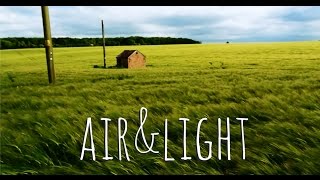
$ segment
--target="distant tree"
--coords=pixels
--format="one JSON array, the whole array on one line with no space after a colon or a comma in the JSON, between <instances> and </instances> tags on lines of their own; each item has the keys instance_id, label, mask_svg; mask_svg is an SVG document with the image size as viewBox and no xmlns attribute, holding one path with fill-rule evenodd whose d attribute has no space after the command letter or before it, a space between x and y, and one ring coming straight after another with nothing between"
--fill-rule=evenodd
<instances>
[{"instance_id":1,"label":"distant tree","mask_svg":"<svg viewBox=\"0 0 320 180\"><path fill-rule=\"evenodd\" d=\"M201 42L190 39L184 38L159 37L150 37L133 36L129 37L124 37L106 38L106 45L109 46L132 45L150 45L171 44L201 44ZM44 48L44 38L32 38L12 37L9 38L1 38L0 40L1 44L0 49L28 48ZM95 46L102 46L102 42L101 38L74 38L67 37L63 38L52 38L54 48L55 47L72 47L91 46L92 44Z\"/></svg>"},{"instance_id":2,"label":"distant tree","mask_svg":"<svg viewBox=\"0 0 320 180\"><path fill-rule=\"evenodd\" d=\"M126 42L127 45L135 45L136 44L134 40L135 39L129 38L128 38Z\"/></svg>"},{"instance_id":3,"label":"distant tree","mask_svg":"<svg viewBox=\"0 0 320 180\"><path fill-rule=\"evenodd\" d=\"M22 40L23 41L18 41L18 47L21 48L26 48L27 47L25 42Z\"/></svg>"},{"instance_id":4,"label":"distant tree","mask_svg":"<svg viewBox=\"0 0 320 180\"><path fill-rule=\"evenodd\" d=\"M7 40L0 40L0 49L10 49L14 48L14 44L11 42Z\"/></svg>"}]
</instances>

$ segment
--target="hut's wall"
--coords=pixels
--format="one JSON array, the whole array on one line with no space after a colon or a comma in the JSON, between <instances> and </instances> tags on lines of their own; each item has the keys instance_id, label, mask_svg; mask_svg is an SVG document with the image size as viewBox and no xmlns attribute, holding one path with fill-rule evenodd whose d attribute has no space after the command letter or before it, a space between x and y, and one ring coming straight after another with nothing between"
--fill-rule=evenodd
<instances>
[{"instance_id":1,"label":"hut's wall","mask_svg":"<svg viewBox=\"0 0 320 180\"><path fill-rule=\"evenodd\" d=\"M136 53L130 56L128 60L129 61L128 66L128 68L138 68L145 67L145 58L142 54L138 52L139 53Z\"/></svg>"}]
</instances>

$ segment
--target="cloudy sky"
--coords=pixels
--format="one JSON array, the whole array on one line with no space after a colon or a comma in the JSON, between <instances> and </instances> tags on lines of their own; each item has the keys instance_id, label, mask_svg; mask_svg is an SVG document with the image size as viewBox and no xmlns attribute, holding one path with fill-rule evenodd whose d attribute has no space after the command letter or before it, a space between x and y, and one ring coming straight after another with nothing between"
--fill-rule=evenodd
<instances>
[{"instance_id":1,"label":"cloudy sky","mask_svg":"<svg viewBox=\"0 0 320 180\"><path fill-rule=\"evenodd\" d=\"M108 37L131 36L149 36L182 37L189 38L204 42L222 42L226 41L241 42L274 41L293 41L316 40L320 40L320 6L264 6L233 6L193 6L135 6L131 7L125 6L100 6L96 7L92 6L69 6L65 7L61 6L49 6L52 35L54 37L101 37L101 20L104 20L105 28L105 32ZM41 7L25 6L0 6L0 37L42 37L43 33L41 11Z\"/></svg>"}]
</instances>

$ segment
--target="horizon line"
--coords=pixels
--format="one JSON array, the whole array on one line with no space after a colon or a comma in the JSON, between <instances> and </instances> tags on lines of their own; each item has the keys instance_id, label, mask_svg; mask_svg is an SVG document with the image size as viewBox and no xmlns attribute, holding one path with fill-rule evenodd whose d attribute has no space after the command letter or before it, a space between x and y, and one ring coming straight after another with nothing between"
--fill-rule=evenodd
<instances>
[{"instance_id":1,"label":"horizon line","mask_svg":"<svg viewBox=\"0 0 320 180\"><path fill-rule=\"evenodd\" d=\"M108 37L111 38L124 38L135 37L152 38L156 38L154 37L161 38L178 38L189 39L191 40L200 42L200 44L206 44L225 43L227 42L232 43L263 43L282 42L297 42L316 41L320 41L320 37L319 39L314 39L296 40L293 39L291 40L250 40L226 40L209 41L205 41L197 40L191 38L183 37L164 36L146 36L133 35L129 36L118 36ZM51 37L53 38L72 38L76 39L93 38L101 38L102 40L102 37L91 37L93 36L81 37L63 36L62 36ZM33 36L8 36L6 37L0 37L0 39L3 38L43 38L45 37ZM108 38L107 36L106 39Z\"/></svg>"}]
</instances>

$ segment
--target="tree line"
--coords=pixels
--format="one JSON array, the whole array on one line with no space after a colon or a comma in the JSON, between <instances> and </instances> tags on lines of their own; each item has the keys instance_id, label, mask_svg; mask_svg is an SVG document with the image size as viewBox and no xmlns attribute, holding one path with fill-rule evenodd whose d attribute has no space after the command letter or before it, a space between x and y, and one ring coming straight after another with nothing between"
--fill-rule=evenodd
<instances>
[{"instance_id":1,"label":"tree line","mask_svg":"<svg viewBox=\"0 0 320 180\"><path fill-rule=\"evenodd\" d=\"M132 36L130 37L125 37L105 38L105 45L108 46L134 45L154 45L175 44L201 44L201 42L186 38L159 37L148 37ZM6 38L0 38L0 49L7 49L30 48L40 48L44 47L44 38L40 38L34 37L30 38L22 37L10 37ZM65 37L61 38L52 38L53 43L53 47L75 47L96 46L102 46L103 44L102 38L76 38Z\"/></svg>"}]
</instances>

